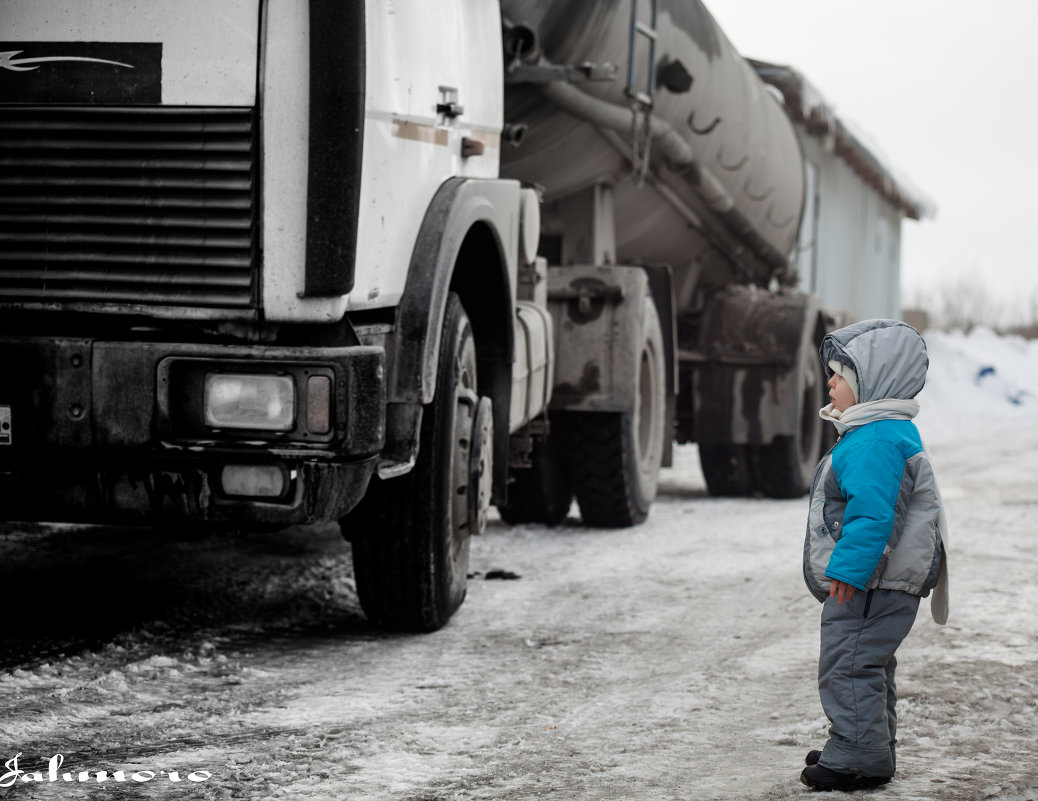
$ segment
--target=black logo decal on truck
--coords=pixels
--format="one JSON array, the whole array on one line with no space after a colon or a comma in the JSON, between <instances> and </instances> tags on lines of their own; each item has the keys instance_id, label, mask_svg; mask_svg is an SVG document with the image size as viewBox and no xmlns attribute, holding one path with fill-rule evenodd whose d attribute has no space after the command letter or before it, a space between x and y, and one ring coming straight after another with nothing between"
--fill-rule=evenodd
<instances>
[{"instance_id":1,"label":"black logo decal on truck","mask_svg":"<svg viewBox=\"0 0 1038 801\"><path fill-rule=\"evenodd\" d=\"M161 75L162 43L58 42L0 42L0 103L64 103L110 105L161 103Z\"/></svg>"}]
</instances>

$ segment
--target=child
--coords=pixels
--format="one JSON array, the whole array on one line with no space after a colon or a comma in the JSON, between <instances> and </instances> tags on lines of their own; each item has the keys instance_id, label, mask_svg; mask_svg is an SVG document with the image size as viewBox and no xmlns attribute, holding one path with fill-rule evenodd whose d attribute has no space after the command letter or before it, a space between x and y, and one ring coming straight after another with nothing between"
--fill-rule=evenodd
<instances>
[{"instance_id":1,"label":"child","mask_svg":"<svg viewBox=\"0 0 1038 801\"><path fill-rule=\"evenodd\" d=\"M822 751L810 751L800 781L814 789L847 791L884 785L895 774L895 652L913 624L920 599L936 588L930 611L940 625L947 620L946 523L933 469L912 419L920 409L915 397L923 387L928 365L925 344L915 328L894 320L868 320L838 330L824 337L819 353L827 371L832 402L818 413L836 426L841 438L818 465L812 484L804 557L804 576L810 590L823 603L818 681L822 707L831 724L829 740Z\"/></svg>"}]
</instances>

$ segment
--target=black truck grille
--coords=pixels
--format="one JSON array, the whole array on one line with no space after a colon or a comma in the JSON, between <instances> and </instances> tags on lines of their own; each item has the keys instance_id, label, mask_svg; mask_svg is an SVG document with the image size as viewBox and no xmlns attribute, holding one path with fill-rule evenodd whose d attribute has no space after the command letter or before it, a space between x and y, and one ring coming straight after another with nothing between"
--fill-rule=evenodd
<instances>
[{"instance_id":1,"label":"black truck grille","mask_svg":"<svg viewBox=\"0 0 1038 801\"><path fill-rule=\"evenodd\" d=\"M251 109L137 108L84 107L72 108L7 107L0 110L0 303L97 304L247 308L256 304L257 262L254 228L257 177L254 114Z\"/></svg>"}]
</instances>

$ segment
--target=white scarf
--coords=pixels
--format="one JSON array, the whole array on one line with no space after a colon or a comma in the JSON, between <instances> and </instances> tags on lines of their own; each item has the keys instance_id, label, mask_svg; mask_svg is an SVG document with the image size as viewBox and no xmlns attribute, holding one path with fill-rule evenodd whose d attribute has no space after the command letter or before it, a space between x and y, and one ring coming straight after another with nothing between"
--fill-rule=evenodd
<instances>
[{"instance_id":1,"label":"white scarf","mask_svg":"<svg viewBox=\"0 0 1038 801\"><path fill-rule=\"evenodd\" d=\"M841 413L831 403L819 410L820 417L833 423L841 436L851 429L876 420L888 419L899 420L911 420L919 413L920 405L916 399L902 399L888 398L870 401L850 406Z\"/></svg>"}]
</instances>

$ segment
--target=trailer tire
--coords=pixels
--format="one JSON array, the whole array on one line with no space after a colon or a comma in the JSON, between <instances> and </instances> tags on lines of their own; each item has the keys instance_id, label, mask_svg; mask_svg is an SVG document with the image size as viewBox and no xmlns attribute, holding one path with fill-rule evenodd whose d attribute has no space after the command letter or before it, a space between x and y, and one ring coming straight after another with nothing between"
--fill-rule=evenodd
<instances>
[{"instance_id":1,"label":"trailer tire","mask_svg":"<svg viewBox=\"0 0 1038 801\"><path fill-rule=\"evenodd\" d=\"M643 522L656 495L659 471L663 453L663 437L670 434L666 419L666 380L663 339L659 319L651 298L646 298L643 307L641 344L634 370L635 376L634 408L621 412L573 412L567 420L570 446L570 470L574 489L583 521L588 525L613 528L629 527Z\"/></svg>"},{"instance_id":2,"label":"trailer tire","mask_svg":"<svg viewBox=\"0 0 1038 801\"><path fill-rule=\"evenodd\" d=\"M826 380L820 362L812 352L804 354L800 372L800 398L796 434L776 437L770 444L752 447L751 454L757 487L766 497L781 498L801 497L809 490L815 468L826 443L824 426L830 425L818 417L818 410L824 405Z\"/></svg>"},{"instance_id":3,"label":"trailer tire","mask_svg":"<svg viewBox=\"0 0 1038 801\"><path fill-rule=\"evenodd\" d=\"M710 495L720 497L740 497L752 494L754 487L754 482L749 449L746 445L727 443L700 443L698 447L701 467Z\"/></svg>"},{"instance_id":4,"label":"trailer tire","mask_svg":"<svg viewBox=\"0 0 1038 801\"><path fill-rule=\"evenodd\" d=\"M534 439L531 455L531 467L511 470L508 491L508 504L497 507L502 519L509 525L533 523L556 527L566 519L573 500L573 491L566 451L567 447L565 432L559 415L552 420L551 430L546 437Z\"/></svg>"},{"instance_id":5,"label":"trailer tire","mask_svg":"<svg viewBox=\"0 0 1038 801\"><path fill-rule=\"evenodd\" d=\"M356 586L361 605L370 622L382 628L411 631L434 631L444 626L463 601L466 591L470 534L478 527L468 495L479 490L473 483L471 452L480 401L476 391L476 351L471 326L459 299L453 293L448 296L442 329L435 399L423 411L418 458L409 474L389 480L373 479L363 500L341 525L350 527Z\"/></svg>"}]
</instances>

